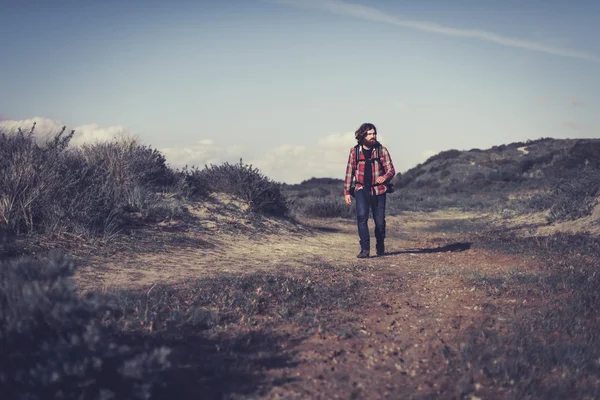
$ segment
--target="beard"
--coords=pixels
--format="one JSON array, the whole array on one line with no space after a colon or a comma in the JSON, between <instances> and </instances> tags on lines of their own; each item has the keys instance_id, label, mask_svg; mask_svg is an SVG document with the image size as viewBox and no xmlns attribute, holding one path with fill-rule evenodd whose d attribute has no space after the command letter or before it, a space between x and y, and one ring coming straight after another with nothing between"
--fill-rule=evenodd
<instances>
[{"instance_id":1,"label":"beard","mask_svg":"<svg viewBox=\"0 0 600 400\"><path fill-rule=\"evenodd\" d=\"M369 140L365 138L363 141L363 145L367 146L367 147L371 148L375 147L375 146L378 142L377 143L377 139L371 139Z\"/></svg>"}]
</instances>

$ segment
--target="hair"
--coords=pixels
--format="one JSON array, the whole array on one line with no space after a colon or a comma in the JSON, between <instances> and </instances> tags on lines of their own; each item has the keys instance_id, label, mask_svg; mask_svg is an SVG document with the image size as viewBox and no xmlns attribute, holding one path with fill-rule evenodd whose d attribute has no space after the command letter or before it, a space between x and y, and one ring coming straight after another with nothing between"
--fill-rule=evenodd
<instances>
[{"instance_id":1,"label":"hair","mask_svg":"<svg viewBox=\"0 0 600 400\"><path fill-rule=\"evenodd\" d=\"M355 131L355 137L358 143L361 144L361 143L366 136L368 131L372 129L377 133L377 130L375 126L371 123L363 123L359 128L359 129Z\"/></svg>"}]
</instances>

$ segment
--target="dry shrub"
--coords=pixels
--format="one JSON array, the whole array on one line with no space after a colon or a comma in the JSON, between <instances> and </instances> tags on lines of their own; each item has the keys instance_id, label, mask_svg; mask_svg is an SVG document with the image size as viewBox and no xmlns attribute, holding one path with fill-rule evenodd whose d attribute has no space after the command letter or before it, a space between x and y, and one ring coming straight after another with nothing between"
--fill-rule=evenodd
<instances>
[{"instance_id":1,"label":"dry shrub","mask_svg":"<svg viewBox=\"0 0 600 400\"><path fill-rule=\"evenodd\" d=\"M287 217L290 211L287 200L282 190L282 186L280 183L273 181L261 173L258 169L243 163L241 158L239 164L230 164L226 162L220 165L214 165L206 166L206 168L196 175L202 175L201 181L209 186L211 192L219 192L233 195L247 202L250 211L259 214L278 217Z\"/></svg>"},{"instance_id":2,"label":"dry shrub","mask_svg":"<svg viewBox=\"0 0 600 400\"><path fill-rule=\"evenodd\" d=\"M351 206L347 205L342 197L338 196L336 197L307 197L294 199L292 206L295 212L296 213L304 216L316 218L346 218L350 219L355 217L355 205Z\"/></svg>"},{"instance_id":3,"label":"dry shrub","mask_svg":"<svg viewBox=\"0 0 600 400\"><path fill-rule=\"evenodd\" d=\"M64 135L64 129L46 142L39 142L34 136L34 126L29 133L0 133L0 231L10 232L18 235L66 230L91 234L110 234L123 224L127 212L136 211L148 214L148 210L156 209L158 202L156 191L175 185L176 176L166 165L164 157L156 150L140 145L134 140L124 138L119 141L86 145L81 148L68 148L74 132Z\"/></svg>"},{"instance_id":4,"label":"dry shrub","mask_svg":"<svg viewBox=\"0 0 600 400\"><path fill-rule=\"evenodd\" d=\"M107 399L112 398L149 398L158 373L168 367L167 355L169 351L165 348L139 349L122 344L114 333L100 325L101 316L107 311L106 305L97 297L81 298L75 292L72 277L75 270L74 264L65 258L56 255L46 262L27 259L0 264L0 369L0 391L4 398L17 399L77 398Z\"/></svg>"}]
</instances>

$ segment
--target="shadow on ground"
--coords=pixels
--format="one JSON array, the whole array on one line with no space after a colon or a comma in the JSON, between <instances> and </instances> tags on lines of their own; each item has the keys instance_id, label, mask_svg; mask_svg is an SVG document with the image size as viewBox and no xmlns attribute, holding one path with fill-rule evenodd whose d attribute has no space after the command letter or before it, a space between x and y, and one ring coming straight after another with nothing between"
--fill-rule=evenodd
<instances>
[{"instance_id":1,"label":"shadow on ground","mask_svg":"<svg viewBox=\"0 0 600 400\"><path fill-rule=\"evenodd\" d=\"M294 367L298 364L294 359L295 352L294 348L302 339L292 339L287 335L276 334L271 332L253 331L248 333L241 333L230 339L205 338L195 333L186 334L145 336L140 341L140 336L131 334L121 338L132 346L143 346L149 348L167 347L172 350L169 359L171 366L160 374L160 383L155 386L151 399L215 399L244 397L264 394L263 391L296 380L292 378L267 378L268 370Z\"/></svg>"},{"instance_id":2,"label":"shadow on ground","mask_svg":"<svg viewBox=\"0 0 600 400\"><path fill-rule=\"evenodd\" d=\"M471 249L473 242L458 242L435 248L411 249L404 250L398 251L394 251L386 252L383 256L387 256L403 254L426 254L430 253L451 252L459 252Z\"/></svg>"},{"instance_id":3,"label":"shadow on ground","mask_svg":"<svg viewBox=\"0 0 600 400\"><path fill-rule=\"evenodd\" d=\"M331 233L337 233L342 232L342 230L338 228L329 227L323 226L315 226L307 225L307 228L318 232Z\"/></svg>"}]
</instances>

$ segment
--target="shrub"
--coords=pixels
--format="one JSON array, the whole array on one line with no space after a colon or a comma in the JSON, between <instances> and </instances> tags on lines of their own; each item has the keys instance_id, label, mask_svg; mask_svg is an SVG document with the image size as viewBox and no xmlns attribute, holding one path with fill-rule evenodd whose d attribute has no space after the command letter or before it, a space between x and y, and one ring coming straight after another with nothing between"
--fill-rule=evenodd
<instances>
[{"instance_id":1,"label":"shrub","mask_svg":"<svg viewBox=\"0 0 600 400\"><path fill-rule=\"evenodd\" d=\"M208 178L208 174L204 173L202 170L195 166L191 167L185 166L185 167L175 172L176 181L175 186L175 191L185 198L190 199L200 197L205 197L209 194L211 190Z\"/></svg>"},{"instance_id":2,"label":"shrub","mask_svg":"<svg viewBox=\"0 0 600 400\"><path fill-rule=\"evenodd\" d=\"M110 142L103 142L90 145L84 145L80 151L86 162L103 170L111 182L120 188L137 184L147 186L157 190L175 183L175 174L167 167L165 157L157 150L138 144L135 139L121 139L120 141Z\"/></svg>"},{"instance_id":3,"label":"shrub","mask_svg":"<svg viewBox=\"0 0 600 400\"><path fill-rule=\"evenodd\" d=\"M600 189L600 172L590 169L582 172L572 179L565 179L558 181L556 188L550 195L552 205L548 217L548 221L551 222L576 219L590 215L596 203L596 198Z\"/></svg>"},{"instance_id":4,"label":"shrub","mask_svg":"<svg viewBox=\"0 0 600 400\"><path fill-rule=\"evenodd\" d=\"M74 264L61 256L55 255L47 262L25 259L8 263L0 264L0 375L0 390L4 398L20 399L71 398L148 398L156 375L168 365L166 348L139 350L120 344L111 332L100 325L100 317L106 308L98 298L83 299L77 296L71 278L75 270Z\"/></svg>"},{"instance_id":5,"label":"shrub","mask_svg":"<svg viewBox=\"0 0 600 400\"><path fill-rule=\"evenodd\" d=\"M288 216L289 212L289 207L286 198L283 193L281 184L271 180L250 165L243 164L242 160L237 164L232 164L226 163L216 166L214 165L206 166L202 173L204 175L202 179L207 183L211 191L226 193L236 196L247 202L249 206L249 210L256 213L280 217Z\"/></svg>"},{"instance_id":6,"label":"shrub","mask_svg":"<svg viewBox=\"0 0 600 400\"><path fill-rule=\"evenodd\" d=\"M427 164L437 160L441 161L454 159L460 156L462 152L458 150L454 149L450 149L452 150L443 151L435 155L428 158L423 164Z\"/></svg>"},{"instance_id":7,"label":"shrub","mask_svg":"<svg viewBox=\"0 0 600 400\"><path fill-rule=\"evenodd\" d=\"M0 230L18 234L53 231L60 229L96 234L117 229L125 219L124 212L148 210L157 204L156 191L175 183L176 175L166 166L164 157L157 151L138 144L133 140L87 145L82 148L67 148L74 132L64 136L65 128L47 142L40 143L33 137L35 125L26 135L20 130L15 134L0 133Z\"/></svg>"},{"instance_id":8,"label":"shrub","mask_svg":"<svg viewBox=\"0 0 600 400\"><path fill-rule=\"evenodd\" d=\"M294 207L298 213L308 217L321 218L354 218L355 214L354 207L348 206L341 197L337 196L338 197L310 197L299 200L297 200Z\"/></svg>"},{"instance_id":9,"label":"shrub","mask_svg":"<svg viewBox=\"0 0 600 400\"><path fill-rule=\"evenodd\" d=\"M32 232L43 220L49 211L49 205L54 195L53 190L63 182L56 168L60 163L60 155L67 146L74 132L62 137L65 128L50 141L44 144L38 144L33 138L35 123L30 132L25 134L19 129L18 134L10 135L0 131L0 230L15 232Z\"/></svg>"}]
</instances>

